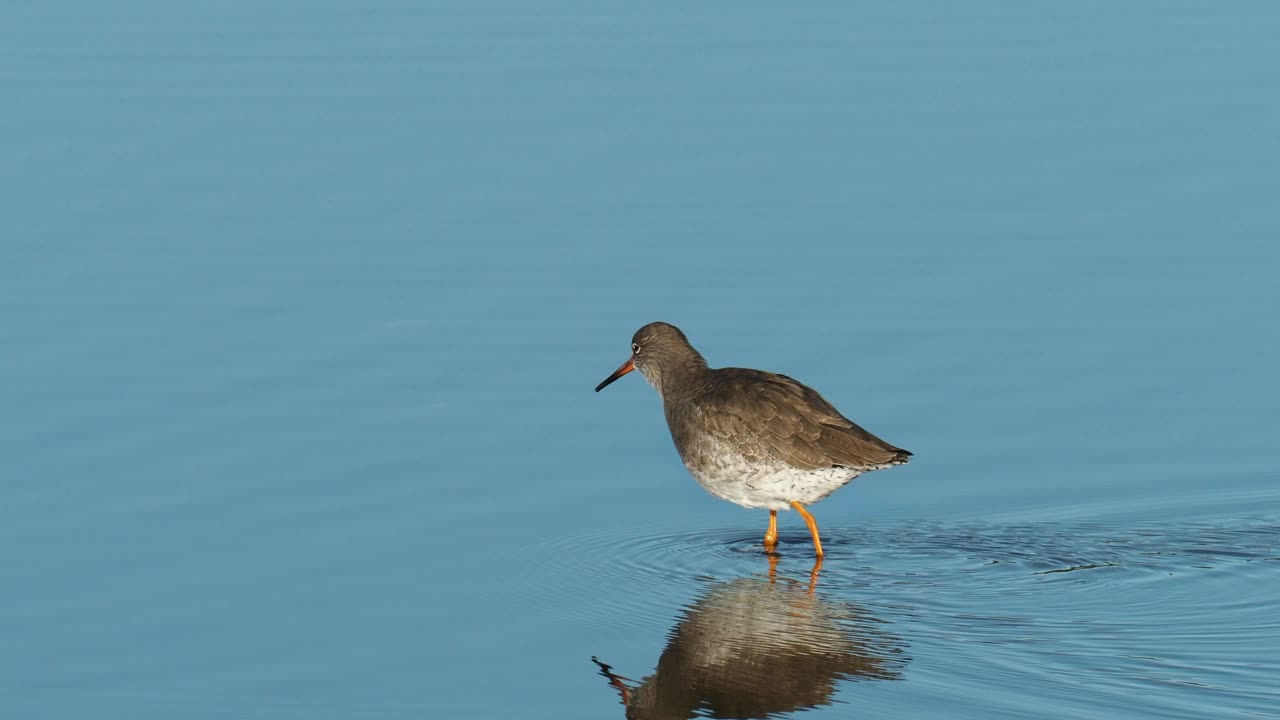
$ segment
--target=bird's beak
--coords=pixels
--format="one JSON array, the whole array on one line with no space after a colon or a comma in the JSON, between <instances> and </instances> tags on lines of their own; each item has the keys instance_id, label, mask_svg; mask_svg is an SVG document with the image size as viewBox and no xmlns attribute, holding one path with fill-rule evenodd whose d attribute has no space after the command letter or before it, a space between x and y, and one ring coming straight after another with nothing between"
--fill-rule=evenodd
<instances>
[{"instance_id":1,"label":"bird's beak","mask_svg":"<svg viewBox=\"0 0 1280 720\"><path fill-rule=\"evenodd\" d=\"M598 392L618 379L634 370L635 371L634 358L629 358L626 362L621 365L618 369L595 388L595 391Z\"/></svg>"}]
</instances>

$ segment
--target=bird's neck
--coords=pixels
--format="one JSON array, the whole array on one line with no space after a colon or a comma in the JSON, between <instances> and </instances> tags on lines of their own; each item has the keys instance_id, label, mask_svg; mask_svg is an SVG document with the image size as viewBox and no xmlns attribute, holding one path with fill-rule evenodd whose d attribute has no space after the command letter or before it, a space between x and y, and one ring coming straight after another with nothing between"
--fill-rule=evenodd
<instances>
[{"instance_id":1,"label":"bird's neck","mask_svg":"<svg viewBox=\"0 0 1280 720\"><path fill-rule=\"evenodd\" d=\"M664 368L654 385L663 398L664 402L669 402L671 398L686 396L705 383L711 372L705 360L696 353L689 357L685 358Z\"/></svg>"}]
</instances>

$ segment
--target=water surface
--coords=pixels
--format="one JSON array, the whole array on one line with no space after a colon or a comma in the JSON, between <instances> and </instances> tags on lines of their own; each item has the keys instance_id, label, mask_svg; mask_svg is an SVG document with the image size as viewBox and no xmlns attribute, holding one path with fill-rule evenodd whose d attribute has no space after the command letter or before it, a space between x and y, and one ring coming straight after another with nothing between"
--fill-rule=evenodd
<instances>
[{"instance_id":1,"label":"water surface","mask_svg":"<svg viewBox=\"0 0 1280 720\"><path fill-rule=\"evenodd\" d=\"M728 714L780 717L1251 717L1279 715L1280 457L1275 445L1280 289L1277 8L1269 4L953 3L790 6L458 3L127 2L7 3L0 10L4 214L0 252L5 480L0 512L0 712L22 718L581 718ZM711 499L688 477L671 448L656 395L634 378L590 392L625 356L632 331L657 318L679 324L713 364L775 369L810 384L871 431L917 453L910 465L866 476L814 508L830 553L815 581L804 526L787 512L776 569L758 547L767 517Z\"/></svg>"}]
</instances>

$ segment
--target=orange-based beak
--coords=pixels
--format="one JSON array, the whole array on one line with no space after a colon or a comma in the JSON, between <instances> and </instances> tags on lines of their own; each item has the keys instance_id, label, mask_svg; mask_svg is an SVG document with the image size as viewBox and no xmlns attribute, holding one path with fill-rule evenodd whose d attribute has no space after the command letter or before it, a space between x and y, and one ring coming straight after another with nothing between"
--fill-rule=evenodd
<instances>
[{"instance_id":1,"label":"orange-based beak","mask_svg":"<svg viewBox=\"0 0 1280 720\"><path fill-rule=\"evenodd\" d=\"M612 374L596 387L594 391L598 392L621 377L635 370L634 358L628 358L628 360L624 363Z\"/></svg>"}]
</instances>

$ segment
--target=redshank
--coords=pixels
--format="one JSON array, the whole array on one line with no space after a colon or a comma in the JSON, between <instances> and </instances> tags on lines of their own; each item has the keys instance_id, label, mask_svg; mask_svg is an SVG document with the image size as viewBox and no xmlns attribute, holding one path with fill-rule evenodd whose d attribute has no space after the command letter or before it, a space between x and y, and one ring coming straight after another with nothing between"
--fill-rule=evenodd
<instances>
[{"instance_id":1,"label":"redshank","mask_svg":"<svg viewBox=\"0 0 1280 720\"><path fill-rule=\"evenodd\" d=\"M598 392L632 370L638 370L662 397L664 411L674 444L691 476L712 495L747 508L762 508L770 510L769 526L764 538L765 549L773 550L777 543L777 510L794 509L804 518L812 537L816 558L824 557L818 525L806 506L820 501L862 473L906 463L913 453L889 444L846 418L817 392L787 376L746 368L709 368L703 356L693 348L682 331L669 323L651 322L633 335L630 358L594 389Z\"/></svg>"}]
</instances>

